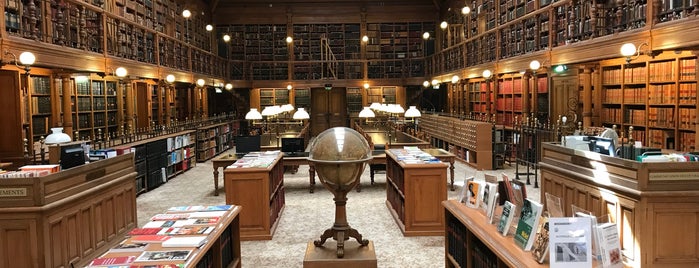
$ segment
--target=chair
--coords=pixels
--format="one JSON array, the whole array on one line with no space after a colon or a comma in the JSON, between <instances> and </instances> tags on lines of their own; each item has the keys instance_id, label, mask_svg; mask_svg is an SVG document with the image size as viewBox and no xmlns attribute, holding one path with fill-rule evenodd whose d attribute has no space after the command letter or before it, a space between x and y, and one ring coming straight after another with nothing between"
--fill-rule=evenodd
<instances>
[{"instance_id":1,"label":"chair","mask_svg":"<svg viewBox=\"0 0 699 268\"><path fill-rule=\"evenodd\" d=\"M370 170L371 185L375 184L374 183L374 174L378 171L386 171L386 165L387 164L384 163L380 164L369 164ZM385 144L375 144L373 147L375 152L376 151L384 151L385 149Z\"/></svg>"}]
</instances>

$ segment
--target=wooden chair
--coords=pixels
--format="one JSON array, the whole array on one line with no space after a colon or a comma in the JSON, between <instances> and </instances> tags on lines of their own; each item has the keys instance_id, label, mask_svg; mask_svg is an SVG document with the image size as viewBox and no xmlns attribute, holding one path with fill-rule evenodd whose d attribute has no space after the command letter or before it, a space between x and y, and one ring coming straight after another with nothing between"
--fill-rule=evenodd
<instances>
[{"instance_id":1,"label":"wooden chair","mask_svg":"<svg viewBox=\"0 0 699 268\"><path fill-rule=\"evenodd\" d=\"M369 164L370 170L371 185L375 184L374 183L374 175L377 171L381 171L385 172L386 170L386 164L385 163L381 164ZM374 144L373 149L376 151L380 150L382 151L386 149L384 144Z\"/></svg>"}]
</instances>

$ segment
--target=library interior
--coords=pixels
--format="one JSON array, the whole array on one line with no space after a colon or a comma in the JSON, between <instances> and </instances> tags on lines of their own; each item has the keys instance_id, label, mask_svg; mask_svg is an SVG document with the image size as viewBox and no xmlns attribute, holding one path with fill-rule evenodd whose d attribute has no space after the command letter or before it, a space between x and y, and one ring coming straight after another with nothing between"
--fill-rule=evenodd
<instances>
[{"instance_id":1,"label":"library interior","mask_svg":"<svg viewBox=\"0 0 699 268\"><path fill-rule=\"evenodd\" d=\"M330 0L0 0L5 18L0 24L0 130L0 267L242 267L698 267L699 261L699 141L697 73L699 2L684 0L394 0L372 1ZM558 225L566 221L583 235L562 240Z\"/></svg>"}]
</instances>

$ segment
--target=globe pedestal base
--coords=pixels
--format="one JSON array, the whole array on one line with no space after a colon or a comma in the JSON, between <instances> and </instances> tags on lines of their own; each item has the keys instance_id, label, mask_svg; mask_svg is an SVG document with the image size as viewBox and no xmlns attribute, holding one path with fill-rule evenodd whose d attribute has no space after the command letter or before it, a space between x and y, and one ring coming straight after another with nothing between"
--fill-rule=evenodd
<instances>
[{"instance_id":1,"label":"globe pedestal base","mask_svg":"<svg viewBox=\"0 0 699 268\"><path fill-rule=\"evenodd\" d=\"M303 263L303 268L344 268L348 267L357 268L377 268L377 260L373 242L371 241L365 246L360 244L353 240L345 241L345 254L344 258L336 258L335 242L331 241L327 241L326 246L316 246L312 241L308 241Z\"/></svg>"},{"instance_id":2,"label":"globe pedestal base","mask_svg":"<svg viewBox=\"0 0 699 268\"><path fill-rule=\"evenodd\" d=\"M361 246L366 246L370 243L367 239L363 239L361 234L355 229L350 227L346 219L346 209L345 205L347 200L346 193L333 193L336 195L335 200L336 208L335 223L332 227L324 231L319 240L314 241L314 246L322 246L326 241L328 239L332 237L337 243L337 249L336 254L337 258L344 258L344 242L354 237Z\"/></svg>"}]
</instances>

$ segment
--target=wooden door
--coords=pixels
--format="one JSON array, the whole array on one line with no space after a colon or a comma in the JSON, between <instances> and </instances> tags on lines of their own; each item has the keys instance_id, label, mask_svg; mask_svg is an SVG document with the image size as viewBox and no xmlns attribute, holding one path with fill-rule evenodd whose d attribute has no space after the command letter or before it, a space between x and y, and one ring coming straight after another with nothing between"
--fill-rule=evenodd
<instances>
[{"instance_id":1,"label":"wooden door","mask_svg":"<svg viewBox=\"0 0 699 268\"><path fill-rule=\"evenodd\" d=\"M137 82L135 92L136 90L136 115L137 113L135 126L138 128L146 128L150 125L151 117L151 94L150 89L148 84L140 82Z\"/></svg>"},{"instance_id":2,"label":"wooden door","mask_svg":"<svg viewBox=\"0 0 699 268\"><path fill-rule=\"evenodd\" d=\"M19 91L20 86L18 73L15 71L0 70L0 93L3 97L0 97L0 107L2 107L2 112L0 112L0 121L5 129L0 132L0 158L5 158L9 159L13 157L23 157L23 140L25 137L23 132L22 111L22 106L20 102L23 101Z\"/></svg>"},{"instance_id":3,"label":"wooden door","mask_svg":"<svg viewBox=\"0 0 699 268\"><path fill-rule=\"evenodd\" d=\"M559 115L565 115L569 122L575 122L582 119L577 114L579 100L578 83L577 76L554 76L552 79L552 89L550 93L551 107L550 120L555 123Z\"/></svg>"},{"instance_id":4,"label":"wooden door","mask_svg":"<svg viewBox=\"0 0 699 268\"><path fill-rule=\"evenodd\" d=\"M341 126L347 126L346 89L344 88L333 88L330 90L326 90L323 88L311 88L311 109L309 112L311 115L311 133L314 137L321 132L329 128Z\"/></svg>"}]
</instances>

